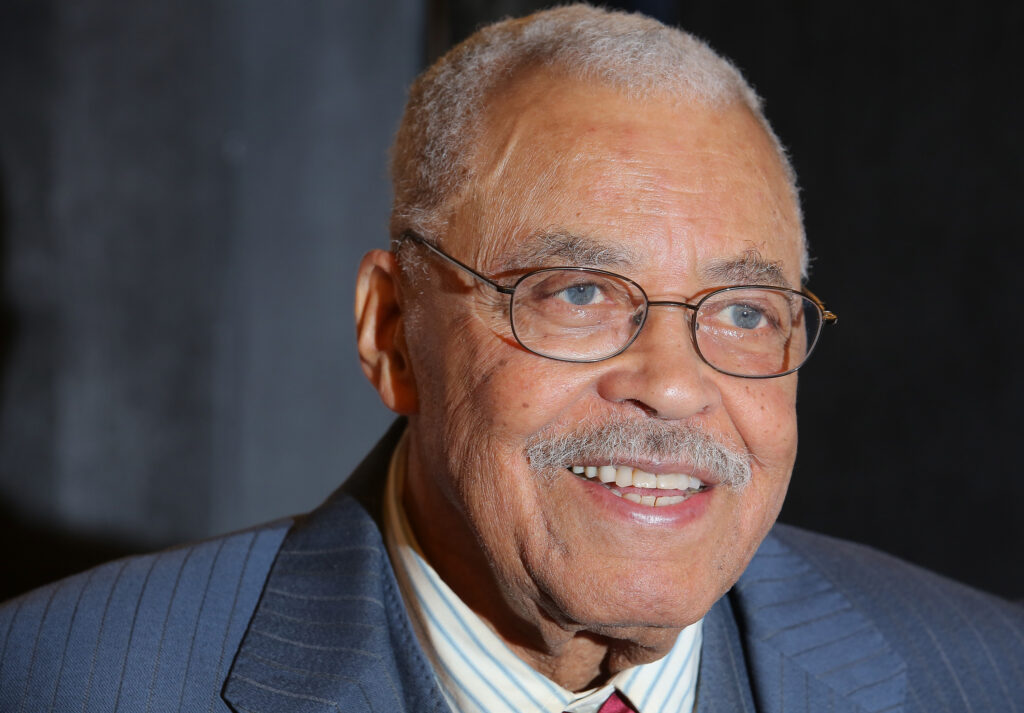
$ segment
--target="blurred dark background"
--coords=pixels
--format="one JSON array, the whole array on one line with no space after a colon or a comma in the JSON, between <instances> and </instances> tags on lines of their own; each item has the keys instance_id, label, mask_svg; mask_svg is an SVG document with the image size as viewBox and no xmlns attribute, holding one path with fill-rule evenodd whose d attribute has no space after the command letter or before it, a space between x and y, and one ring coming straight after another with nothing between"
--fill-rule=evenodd
<instances>
[{"instance_id":1,"label":"blurred dark background","mask_svg":"<svg viewBox=\"0 0 1024 713\"><path fill-rule=\"evenodd\" d=\"M3 0L0 11L0 599L115 556L204 536L310 508L337 486L391 420L356 366L351 313L352 278L361 253L387 241L386 151L410 80L428 61L483 22L547 5L519 0L380 0L374 3L255 0L132 4L107 0ZM695 32L736 62L767 101L767 113L792 155L801 181L813 262L811 285L841 317L800 379L800 457L782 520L867 543L1003 596L1023 598L1024 476L1015 448L1024 436L1021 285L1024 171L1020 90L1024 12L1020 4L809 3L654 0L610 4L641 11Z\"/></svg>"}]
</instances>

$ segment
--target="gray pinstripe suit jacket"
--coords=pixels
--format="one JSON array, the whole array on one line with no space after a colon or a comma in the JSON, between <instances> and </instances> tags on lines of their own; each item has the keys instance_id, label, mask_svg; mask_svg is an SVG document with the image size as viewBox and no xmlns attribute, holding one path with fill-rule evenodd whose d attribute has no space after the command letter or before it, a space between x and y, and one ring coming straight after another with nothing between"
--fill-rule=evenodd
<instances>
[{"instance_id":1,"label":"gray pinstripe suit jacket","mask_svg":"<svg viewBox=\"0 0 1024 713\"><path fill-rule=\"evenodd\" d=\"M226 711L268 713L447 711L430 669L412 633L376 525L383 474L396 436L394 428L338 493L311 515L148 556L114 562L28 594L0 607L0 712ZM698 694L698 712L837 713L1024 712L1024 609L867 549L777 525L733 590L706 616Z\"/></svg>"}]
</instances>

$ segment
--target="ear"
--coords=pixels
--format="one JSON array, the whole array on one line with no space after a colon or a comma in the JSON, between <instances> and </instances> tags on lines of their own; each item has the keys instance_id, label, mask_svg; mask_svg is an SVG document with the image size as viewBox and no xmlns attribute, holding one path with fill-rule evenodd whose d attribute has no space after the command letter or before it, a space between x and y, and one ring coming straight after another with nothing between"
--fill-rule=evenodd
<instances>
[{"instance_id":1,"label":"ear","mask_svg":"<svg viewBox=\"0 0 1024 713\"><path fill-rule=\"evenodd\" d=\"M359 268L356 286L355 313L358 350L363 371L387 407L400 414L408 415L418 411L417 393L408 350L404 340L403 317L399 296L398 267L393 253L377 249L365 254Z\"/></svg>"}]
</instances>

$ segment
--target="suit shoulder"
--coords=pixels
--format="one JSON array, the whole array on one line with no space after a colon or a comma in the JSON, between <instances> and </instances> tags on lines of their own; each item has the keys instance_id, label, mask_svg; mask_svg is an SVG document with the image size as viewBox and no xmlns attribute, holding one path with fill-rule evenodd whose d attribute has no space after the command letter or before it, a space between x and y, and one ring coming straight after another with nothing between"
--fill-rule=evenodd
<instances>
[{"instance_id":1,"label":"suit shoulder","mask_svg":"<svg viewBox=\"0 0 1024 713\"><path fill-rule=\"evenodd\" d=\"M1011 710L1011 702L1024 700L1024 607L954 581L872 548L779 525L765 542L752 564L753 576L745 586L756 604L752 614L771 621L759 623L762 638L782 648L791 643L793 651L809 649L807 641L789 642L787 636L810 632L819 637L810 649L817 667L833 670L839 660L854 671L858 664L846 660L860 643L859 655L864 661L885 660L893 678L880 681L869 693L876 694L906 678L908 700L918 701L915 710Z\"/></svg>"},{"instance_id":2,"label":"suit shoulder","mask_svg":"<svg viewBox=\"0 0 1024 713\"><path fill-rule=\"evenodd\" d=\"M905 703L907 713L1013 710L1014 702L1024 700L1024 608L864 546L779 525L768 535L730 595L749 643L748 656L755 674L759 676L768 699L784 695L787 700L809 697L824 701L849 699L867 710L889 710Z\"/></svg>"},{"instance_id":3,"label":"suit shoulder","mask_svg":"<svg viewBox=\"0 0 1024 713\"><path fill-rule=\"evenodd\" d=\"M217 694L235 649L254 610L268 572L290 523L284 521L160 552L111 562L20 596L0 606L0 710L115 710L119 704L133 711L129 701L164 706L170 701L206 703Z\"/></svg>"},{"instance_id":4,"label":"suit shoulder","mask_svg":"<svg viewBox=\"0 0 1024 713\"><path fill-rule=\"evenodd\" d=\"M862 592L865 597L897 591L906 592L906 597L898 597L894 604L904 600L913 608L919 609L923 598L939 609L949 607L982 606L994 608L1013 620L1024 623L1024 607L956 581L868 546L780 524L775 526L765 544L770 545L773 540L781 543L812 563L825 576L844 591L855 596Z\"/></svg>"}]
</instances>

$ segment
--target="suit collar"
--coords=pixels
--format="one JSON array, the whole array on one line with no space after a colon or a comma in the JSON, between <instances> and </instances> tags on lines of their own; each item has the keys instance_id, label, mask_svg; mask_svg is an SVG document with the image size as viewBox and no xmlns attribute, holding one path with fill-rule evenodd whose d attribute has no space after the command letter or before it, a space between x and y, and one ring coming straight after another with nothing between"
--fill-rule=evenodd
<instances>
[{"instance_id":1,"label":"suit collar","mask_svg":"<svg viewBox=\"0 0 1024 713\"><path fill-rule=\"evenodd\" d=\"M309 516L298 519L283 542L225 684L222 698L238 713L370 711L442 712L448 710L435 684L433 674L415 639L375 520L379 513L379 494L390 453L405 424L396 424L353 474L345 486Z\"/></svg>"}]
</instances>

